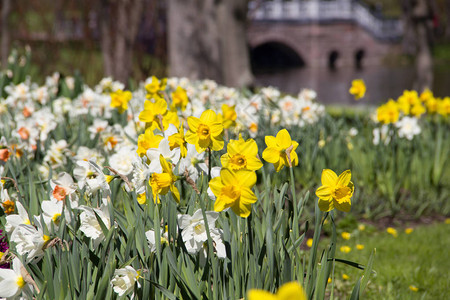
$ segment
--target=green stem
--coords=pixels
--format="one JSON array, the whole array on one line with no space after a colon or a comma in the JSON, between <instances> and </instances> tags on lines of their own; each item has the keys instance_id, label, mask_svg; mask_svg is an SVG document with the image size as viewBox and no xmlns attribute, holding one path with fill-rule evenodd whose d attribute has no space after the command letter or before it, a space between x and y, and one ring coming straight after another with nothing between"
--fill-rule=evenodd
<instances>
[{"instance_id":1,"label":"green stem","mask_svg":"<svg viewBox=\"0 0 450 300\"><path fill-rule=\"evenodd\" d=\"M293 222L292 226L294 237L294 241L297 239L298 235L298 212L296 196L295 185L294 176L293 167L290 167L290 176L291 190L293 206L294 214L293 218Z\"/></svg>"}]
</instances>

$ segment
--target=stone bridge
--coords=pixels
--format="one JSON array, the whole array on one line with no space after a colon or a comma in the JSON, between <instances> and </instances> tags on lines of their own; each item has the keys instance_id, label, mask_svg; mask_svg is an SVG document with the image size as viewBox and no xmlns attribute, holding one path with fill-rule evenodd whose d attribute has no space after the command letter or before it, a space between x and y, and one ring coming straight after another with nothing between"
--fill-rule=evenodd
<instances>
[{"instance_id":1,"label":"stone bridge","mask_svg":"<svg viewBox=\"0 0 450 300\"><path fill-rule=\"evenodd\" d=\"M317 66L333 68L352 65L359 68L365 65L379 65L388 53L398 53L400 40L402 35L402 24L400 20L385 18L381 15L372 12L360 2L349 0L292 0L288 1L278 0L250 1L249 12L250 22L248 30L248 39L251 50L252 64L254 68L263 68L297 66Z\"/></svg>"}]
</instances>

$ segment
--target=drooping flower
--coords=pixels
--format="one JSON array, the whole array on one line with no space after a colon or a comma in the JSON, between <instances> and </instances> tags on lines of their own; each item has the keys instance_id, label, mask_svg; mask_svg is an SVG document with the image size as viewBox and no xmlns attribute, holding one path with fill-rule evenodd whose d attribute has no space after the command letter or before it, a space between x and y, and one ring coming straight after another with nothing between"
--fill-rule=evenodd
<instances>
[{"instance_id":1,"label":"drooping flower","mask_svg":"<svg viewBox=\"0 0 450 300\"><path fill-rule=\"evenodd\" d=\"M189 101L186 91L186 90L179 86L178 86L175 91L171 93L172 102L171 105L171 109L175 110L179 108L182 111L184 111Z\"/></svg>"},{"instance_id":2,"label":"drooping flower","mask_svg":"<svg viewBox=\"0 0 450 300\"><path fill-rule=\"evenodd\" d=\"M228 169L222 169L220 172L220 176L211 179L209 186L216 197L216 200L214 204L214 210L218 212L231 207L234 213L244 218L249 216L251 212L251 204L256 202L257 198L251 189L255 184L257 179L256 174L252 171L244 169L234 172Z\"/></svg>"},{"instance_id":3,"label":"drooping flower","mask_svg":"<svg viewBox=\"0 0 450 300\"><path fill-rule=\"evenodd\" d=\"M366 87L364 81L361 79L356 79L352 81L352 85L350 89L349 88L349 93L353 95L355 98L355 100L359 100L360 98L364 97L366 91Z\"/></svg>"},{"instance_id":4,"label":"drooping flower","mask_svg":"<svg viewBox=\"0 0 450 300\"><path fill-rule=\"evenodd\" d=\"M177 176L173 174L172 168L172 164L166 161L162 155L160 155L160 164L162 168L162 173L152 173L149 183L152 190L153 195L153 199L155 203L160 203L159 195L163 195L167 194L169 190L173 193L174 198L178 203L180 200L180 195L178 189L175 185L175 181L177 180Z\"/></svg>"},{"instance_id":5,"label":"drooping flower","mask_svg":"<svg viewBox=\"0 0 450 300\"><path fill-rule=\"evenodd\" d=\"M114 278L110 282L113 288L114 292L118 294L119 297L125 295L129 293L133 290L136 283L140 286L138 281L139 277L139 272L134 269L134 268L130 266L125 266L127 267L115 270L114 274Z\"/></svg>"},{"instance_id":6,"label":"drooping flower","mask_svg":"<svg viewBox=\"0 0 450 300\"><path fill-rule=\"evenodd\" d=\"M163 171L162 166L160 162L160 156L162 156L165 160L169 161L176 166L180 158L180 148L175 148L171 149L169 140L165 137L159 144L158 148L149 148L147 151L147 156L150 161L149 168L151 172L160 173Z\"/></svg>"},{"instance_id":7,"label":"drooping flower","mask_svg":"<svg viewBox=\"0 0 450 300\"><path fill-rule=\"evenodd\" d=\"M295 141L292 141L289 133L286 129L282 129L277 133L276 137L272 136L266 136L265 140L267 147L263 152L262 156L264 160L270 163L273 163L277 172L278 172L285 166L296 166L298 163L298 157L295 151L299 144Z\"/></svg>"},{"instance_id":8,"label":"drooping flower","mask_svg":"<svg viewBox=\"0 0 450 300\"><path fill-rule=\"evenodd\" d=\"M170 130L168 138L169 142L170 150L173 150L174 148L178 148L180 149L180 153L182 158L186 157L187 153L187 144L185 138L185 130L183 126L183 124L182 123L177 131L176 127L172 125L169 125L169 127L168 131ZM175 128L175 131L173 131L173 128Z\"/></svg>"},{"instance_id":9,"label":"drooping flower","mask_svg":"<svg viewBox=\"0 0 450 300\"><path fill-rule=\"evenodd\" d=\"M338 177L335 172L329 169L324 169L321 178L322 186L316 190L316 194L319 199L318 203L320 210L327 212L335 208L345 212L349 212L351 207L351 198L353 194L354 188L353 183L349 180L351 180L351 171L347 170L342 173Z\"/></svg>"},{"instance_id":10,"label":"drooping flower","mask_svg":"<svg viewBox=\"0 0 450 300\"><path fill-rule=\"evenodd\" d=\"M195 145L198 152L202 152L209 148L215 151L219 151L223 148L224 144L222 133L223 133L223 125L217 120L217 116L215 112L211 110L207 110L202 113L200 118L192 117L192 116L187 119L189 130L186 135L186 141L191 144Z\"/></svg>"},{"instance_id":11,"label":"drooping flower","mask_svg":"<svg viewBox=\"0 0 450 300\"><path fill-rule=\"evenodd\" d=\"M227 146L227 153L221 156L221 160L222 166L229 169L234 170L246 169L255 171L261 168L263 165L257 156L258 152L258 148L256 142L252 139L244 140L240 134L239 136L239 140L230 140Z\"/></svg>"},{"instance_id":12,"label":"drooping flower","mask_svg":"<svg viewBox=\"0 0 450 300\"><path fill-rule=\"evenodd\" d=\"M236 105L231 106L223 103L222 108L222 114L218 114L219 121L220 119L222 123L224 128L227 129L231 127L235 127L236 125L237 114L235 109Z\"/></svg>"},{"instance_id":13,"label":"drooping flower","mask_svg":"<svg viewBox=\"0 0 450 300\"><path fill-rule=\"evenodd\" d=\"M110 229L111 225L111 222L108 207L102 204L99 208L93 208L86 206L80 206L78 209L82 210L80 217L81 224L80 229L85 235L93 240L94 247L98 247L99 244L104 240L105 236L103 232L100 224L97 218L97 216L100 218L107 229Z\"/></svg>"},{"instance_id":14,"label":"drooping flower","mask_svg":"<svg viewBox=\"0 0 450 300\"><path fill-rule=\"evenodd\" d=\"M307 298L302 286L297 282L289 282L282 285L278 290L276 294L273 294L267 291L255 289L251 289L248 293L248 300L262 300L260 299L269 300L306 300Z\"/></svg>"}]
</instances>

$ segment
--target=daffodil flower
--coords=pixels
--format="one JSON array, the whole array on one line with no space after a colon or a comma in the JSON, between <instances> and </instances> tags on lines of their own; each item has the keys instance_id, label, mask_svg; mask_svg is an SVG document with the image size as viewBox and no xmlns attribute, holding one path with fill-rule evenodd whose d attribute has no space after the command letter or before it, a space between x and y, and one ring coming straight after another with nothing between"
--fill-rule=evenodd
<instances>
[{"instance_id":1,"label":"daffodil flower","mask_svg":"<svg viewBox=\"0 0 450 300\"><path fill-rule=\"evenodd\" d=\"M178 189L174 184L178 177L173 173L172 168L172 164L166 161L162 155L160 155L160 162L162 169L162 173L153 173L150 179L149 183L151 187L155 203L159 203L159 195L163 195L167 194L169 190L173 193L174 198L178 203L180 200L180 195Z\"/></svg>"},{"instance_id":2,"label":"daffodil flower","mask_svg":"<svg viewBox=\"0 0 450 300\"><path fill-rule=\"evenodd\" d=\"M299 144L295 141L292 141L289 133L286 129L282 129L277 133L276 137L272 136L266 136L265 140L267 147L263 152L262 156L264 160L270 163L273 163L277 172L278 172L285 166L296 166L298 163L298 157L295 151Z\"/></svg>"},{"instance_id":3,"label":"daffodil flower","mask_svg":"<svg viewBox=\"0 0 450 300\"><path fill-rule=\"evenodd\" d=\"M119 113L121 114L126 110L128 109L128 103L131 99L133 94L129 91L127 91L118 90L110 94L111 98L111 102L110 106L113 108L117 108Z\"/></svg>"},{"instance_id":4,"label":"daffodil flower","mask_svg":"<svg viewBox=\"0 0 450 300\"><path fill-rule=\"evenodd\" d=\"M209 186L216 197L216 200L214 204L214 210L218 212L231 207L234 213L244 218L249 216L251 212L251 204L256 202L257 198L251 189L255 184L257 178L255 172L248 170L241 170L234 172L228 169L222 169L220 172L220 176L211 179Z\"/></svg>"},{"instance_id":5,"label":"daffodil flower","mask_svg":"<svg viewBox=\"0 0 450 300\"><path fill-rule=\"evenodd\" d=\"M222 138L223 129L223 125L217 120L217 116L215 112L211 110L207 110L202 113L200 118L192 117L192 116L187 119L189 130L186 135L186 141L191 144L195 145L198 152L200 153L204 151L209 148L215 151L218 151L222 149L224 145L223 136Z\"/></svg>"},{"instance_id":6,"label":"daffodil flower","mask_svg":"<svg viewBox=\"0 0 450 300\"><path fill-rule=\"evenodd\" d=\"M350 89L349 88L349 93L353 95L355 98L355 100L359 100L360 98L364 97L366 91L366 87L364 81L361 79L356 79L352 81L352 85Z\"/></svg>"},{"instance_id":7,"label":"daffodil flower","mask_svg":"<svg viewBox=\"0 0 450 300\"><path fill-rule=\"evenodd\" d=\"M228 168L232 170L248 169L254 171L260 169L263 165L257 156L258 152L258 148L256 142L252 139L244 140L240 134L239 136L239 140L230 140L227 146L227 153L221 156L221 161L223 168Z\"/></svg>"},{"instance_id":8,"label":"daffodil flower","mask_svg":"<svg viewBox=\"0 0 450 300\"><path fill-rule=\"evenodd\" d=\"M338 177L335 172L329 169L324 169L321 178L322 186L316 190L316 195L320 198L318 203L320 210L327 212L335 208L345 212L349 212L351 207L351 198L353 194L354 188L353 183L349 180L351 180L351 170L346 170Z\"/></svg>"},{"instance_id":9,"label":"daffodil flower","mask_svg":"<svg viewBox=\"0 0 450 300\"><path fill-rule=\"evenodd\" d=\"M273 294L267 291L255 289L250 290L248 293L248 300L258 300L262 299L267 300L288 300L292 299L299 300L306 300L307 298L302 286L297 282L289 282L282 285L278 290L276 294Z\"/></svg>"},{"instance_id":10,"label":"daffodil flower","mask_svg":"<svg viewBox=\"0 0 450 300\"><path fill-rule=\"evenodd\" d=\"M21 269L22 265L18 257L14 258L12 263L13 269L0 269L0 298L14 298L22 293L22 290L26 288L30 289L30 288L25 281L22 275Z\"/></svg>"}]
</instances>

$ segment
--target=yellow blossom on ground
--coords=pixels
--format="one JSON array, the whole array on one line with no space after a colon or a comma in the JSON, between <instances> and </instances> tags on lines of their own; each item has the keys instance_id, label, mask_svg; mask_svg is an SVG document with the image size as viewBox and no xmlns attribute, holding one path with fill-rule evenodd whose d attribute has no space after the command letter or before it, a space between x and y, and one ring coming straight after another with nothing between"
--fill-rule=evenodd
<instances>
[{"instance_id":1,"label":"yellow blossom on ground","mask_svg":"<svg viewBox=\"0 0 450 300\"><path fill-rule=\"evenodd\" d=\"M411 90L413 91L405 90L404 90L403 94L398 98L397 102L400 109L405 115L409 115L410 113L411 107L417 104L420 104L420 100L417 91Z\"/></svg>"},{"instance_id":2,"label":"yellow blossom on ground","mask_svg":"<svg viewBox=\"0 0 450 300\"><path fill-rule=\"evenodd\" d=\"M202 113L200 118L192 117L188 117L187 122L188 122L189 130L186 134L186 141L191 144L195 145L197 151L200 153L204 151L209 148L215 151L219 151L224 147L223 134L223 127L222 123L218 121L217 116L215 112L211 110L207 110Z\"/></svg>"},{"instance_id":3,"label":"yellow blossom on ground","mask_svg":"<svg viewBox=\"0 0 450 300\"><path fill-rule=\"evenodd\" d=\"M413 232L413 228L406 228L405 231L406 234L409 234Z\"/></svg>"},{"instance_id":4,"label":"yellow blossom on ground","mask_svg":"<svg viewBox=\"0 0 450 300\"><path fill-rule=\"evenodd\" d=\"M172 102L171 105L171 109L175 109L179 108L182 111L184 111L189 101L186 91L186 90L179 86L178 86L175 91L171 93Z\"/></svg>"},{"instance_id":5,"label":"yellow blossom on ground","mask_svg":"<svg viewBox=\"0 0 450 300\"><path fill-rule=\"evenodd\" d=\"M363 224L359 224L358 226L358 230L363 231L365 230L366 226Z\"/></svg>"},{"instance_id":6,"label":"yellow blossom on ground","mask_svg":"<svg viewBox=\"0 0 450 300\"><path fill-rule=\"evenodd\" d=\"M434 98L433 93L429 88L426 88L420 95L420 97L419 97L421 101L426 103L427 102L431 99L433 99Z\"/></svg>"},{"instance_id":7,"label":"yellow blossom on ground","mask_svg":"<svg viewBox=\"0 0 450 300\"><path fill-rule=\"evenodd\" d=\"M318 202L320 210L327 212L335 208L342 211L349 212L351 207L351 198L354 191L354 187L351 181L351 171L347 170L342 173L338 177L335 172L329 169L324 169L321 178L322 186L316 190L316 196L319 197L319 202Z\"/></svg>"},{"instance_id":8,"label":"yellow blossom on ground","mask_svg":"<svg viewBox=\"0 0 450 300\"><path fill-rule=\"evenodd\" d=\"M356 247L357 250L363 250L364 249L364 245L360 244L357 244Z\"/></svg>"},{"instance_id":9,"label":"yellow blossom on ground","mask_svg":"<svg viewBox=\"0 0 450 300\"><path fill-rule=\"evenodd\" d=\"M341 252L345 253L349 253L351 251L351 247L347 246L341 246L340 249Z\"/></svg>"},{"instance_id":10,"label":"yellow blossom on ground","mask_svg":"<svg viewBox=\"0 0 450 300\"><path fill-rule=\"evenodd\" d=\"M306 243L306 245L310 248L311 248L313 243L313 239L311 238L309 238Z\"/></svg>"},{"instance_id":11,"label":"yellow blossom on ground","mask_svg":"<svg viewBox=\"0 0 450 300\"><path fill-rule=\"evenodd\" d=\"M222 107L222 114L218 114L218 118L222 123L224 128L227 129L231 127L235 127L236 125L237 114L235 110L235 105L231 106L227 105L228 104L223 104Z\"/></svg>"},{"instance_id":12,"label":"yellow blossom on ground","mask_svg":"<svg viewBox=\"0 0 450 300\"><path fill-rule=\"evenodd\" d=\"M282 285L278 290L276 294L273 294L267 291L255 289L248 290L247 299L250 300L306 300L307 298L302 286L297 282L290 282Z\"/></svg>"},{"instance_id":13,"label":"yellow blossom on ground","mask_svg":"<svg viewBox=\"0 0 450 300\"><path fill-rule=\"evenodd\" d=\"M399 236L398 235L397 230L395 228L389 227L386 229L386 232L394 236L395 237Z\"/></svg>"},{"instance_id":14,"label":"yellow blossom on ground","mask_svg":"<svg viewBox=\"0 0 450 300\"><path fill-rule=\"evenodd\" d=\"M417 103L411 107L410 114L416 117L420 118L420 116L426 112L426 110L424 106L420 103Z\"/></svg>"},{"instance_id":15,"label":"yellow blossom on ground","mask_svg":"<svg viewBox=\"0 0 450 300\"><path fill-rule=\"evenodd\" d=\"M342 275L342 279L344 280L348 280L351 278L346 274L345 273Z\"/></svg>"},{"instance_id":16,"label":"yellow blossom on ground","mask_svg":"<svg viewBox=\"0 0 450 300\"><path fill-rule=\"evenodd\" d=\"M254 171L242 169L238 171L234 172L228 169L222 169L220 172L220 176L214 178L209 182L209 186L216 197L214 205L214 210L218 212L231 207L234 213L244 218L249 216L251 212L251 204L256 202L257 198L251 189L255 185L257 177Z\"/></svg>"},{"instance_id":17,"label":"yellow blossom on ground","mask_svg":"<svg viewBox=\"0 0 450 300\"><path fill-rule=\"evenodd\" d=\"M163 195L167 194L169 190L173 193L174 198L178 203L180 200L180 195L178 189L175 185L175 182L177 179L172 170L172 164L166 161L162 155L160 155L160 162L164 173L153 173L149 181L149 184L152 190L153 197L154 203L160 203L159 195Z\"/></svg>"},{"instance_id":18,"label":"yellow blossom on ground","mask_svg":"<svg viewBox=\"0 0 450 300\"><path fill-rule=\"evenodd\" d=\"M445 98L438 102L437 111L439 114L445 117L448 117L446 116L450 115L450 97L445 97Z\"/></svg>"},{"instance_id":19,"label":"yellow blossom on ground","mask_svg":"<svg viewBox=\"0 0 450 300\"><path fill-rule=\"evenodd\" d=\"M416 292L420 289L413 285L410 285L409 288L411 291Z\"/></svg>"},{"instance_id":20,"label":"yellow blossom on ground","mask_svg":"<svg viewBox=\"0 0 450 300\"><path fill-rule=\"evenodd\" d=\"M433 97L425 102L425 104L427 111L428 114L433 114L437 112L438 106L438 102L441 101Z\"/></svg>"},{"instance_id":21,"label":"yellow blossom on ground","mask_svg":"<svg viewBox=\"0 0 450 300\"><path fill-rule=\"evenodd\" d=\"M185 139L184 130L183 124L181 124L178 130L178 132L168 137L169 144L170 148L171 151L175 148L180 148L180 154L182 158L186 157L187 153L187 144Z\"/></svg>"},{"instance_id":22,"label":"yellow blossom on ground","mask_svg":"<svg viewBox=\"0 0 450 300\"><path fill-rule=\"evenodd\" d=\"M327 281L329 283L333 282L332 281L331 277L329 277Z\"/></svg>"},{"instance_id":23,"label":"yellow blossom on ground","mask_svg":"<svg viewBox=\"0 0 450 300\"><path fill-rule=\"evenodd\" d=\"M166 88L166 84L167 80L165 78L160 80L157 77L153 76L152 77L152 81L145 86L145 88L148 94L147 93L147 98L154 98L154 99L162 97L157 93L159 93L165 90Z\"/></svg>"},{"instance_id":24,"label":"yellow blossom on ground","mask_svg":"<svg viewBox=\"0 0 450 300\"><path fill-rule=\"evenodd\" d=\"M282 129L277 133L276 137L272 136L266 136L265 140L267 147L262 154L263 159L268 162L274 164L276 171L278 172L285 166L297 166L298 162L298 157L295 151L299 144L295 141L292 141L289 133L286 129ZM289 158L287 153L289 153Z\"/></svg>"},{"instance_id":25,"label":"yellow blossom on ground","mask_svg":"<svg viewBox=\"0 0 450 300\"><path fill-rule=\"evenodd\" d=\"M341 236L342 236L343 239L348 240L350 239L351 235L349 232L342 232Z\"/></svg>"},{"instance_id":26,"label":"yellow blossom on ground","mask_svg":"<svg viewBox=\"0 0 450 300\"><path fill-rule=\"evenodd\" d=\"M129 91L118 90L110 94L111 98L111 101L110 106L113 108L117 108L120 114L124 112L124 111L128 109L128 103L131 99L133 94Z\"/></svg>"},{"instance_id":27,"label":"yellow blossom on ground","mask_svg":"<svg viewBox=\"0 0 450 300\"><path fill-rule=\"evenodd\" d=\"M349 90L349 93L353 95L355 98L355 100L359 100L360 98L364 97L366 91L366 87L364 81L361 79L356 79L352 81L352 85Z\"/></svg>"},{"instance_id":28,"label":"yellow blossom on ground","mask_svg":"<svg viewBox=\"0 0 450 300\"><path fill-rule=\"evenodd\" d=\"M246 169L255 171L261 168L263 165L257 156L258 154L258 148L256 142L252 139L244 140L240 134L238 140L230 140L227 146L227 153L223 154L221 158L222 168L228 168L234 171L242 169Z\"/></svg>"}]
</instances>

